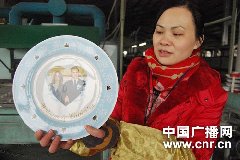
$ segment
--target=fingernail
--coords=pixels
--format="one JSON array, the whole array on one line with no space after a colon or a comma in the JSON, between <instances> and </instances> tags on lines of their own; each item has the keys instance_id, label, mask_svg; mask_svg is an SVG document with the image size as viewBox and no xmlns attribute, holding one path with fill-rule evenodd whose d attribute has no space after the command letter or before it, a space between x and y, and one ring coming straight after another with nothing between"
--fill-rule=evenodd
<instances>
[{"instance_id":1,"label":"fingernail","mask_svg":"<svg viewBox=\"0 0 240 160\"><path fill-rule=\"evenodd\" d=\"M55 134L55 133L51 128L48 132L48 133Z\"/></svg>"},{"instance_id":2,"label":"fingernail","mask_svg":"<svg viewBox=\"0 0 240 160\"><path fill-rule=\"evenodd\" d=\"M50 154L52 154L56 152L54 151L53 150L49 148L48 150Z\"/></svg>"}]
</instances>

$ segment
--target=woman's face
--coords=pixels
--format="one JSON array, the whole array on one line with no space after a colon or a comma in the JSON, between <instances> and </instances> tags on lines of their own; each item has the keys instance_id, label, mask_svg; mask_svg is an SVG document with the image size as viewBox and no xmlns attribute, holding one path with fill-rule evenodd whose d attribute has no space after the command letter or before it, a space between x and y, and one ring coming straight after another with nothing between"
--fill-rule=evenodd
<instances>
[{"instance_id":1,"label":"woman's face","mask_svg":"<svg viewBox=\"0 0 240 160\"><path fill-rule=\"evenodd\" d=\"M199 40L196 38L195 33L195 26L191 12L186 8L184 7L176 7L168 9L160 16L160 17L157 22L154 34L153 35L153 40L154 52L159 62L164 65L172 65L184 60L189 57L191 56L193 50L199 48L200 44Z\"/></svg>"},{"instance_id":2,"label":"woman's face","mask_svg":"<svg viewBox=\"0 0 240 160\"><path fill-rule=\"evenodd\" d=\"M58 71L55 75L55 81L59 83L61 78L60 77L60 73Z\"/></svg>"}]
</instances>

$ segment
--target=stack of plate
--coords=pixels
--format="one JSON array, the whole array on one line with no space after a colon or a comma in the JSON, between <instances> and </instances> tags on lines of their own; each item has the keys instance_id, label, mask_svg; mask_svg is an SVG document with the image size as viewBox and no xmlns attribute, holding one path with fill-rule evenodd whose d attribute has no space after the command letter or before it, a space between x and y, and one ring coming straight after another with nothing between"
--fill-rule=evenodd
<instances>
[{"instance_id":1,"label":"stack of plate","mask_svg":"<svg viewBox=\"0 0 240 160\"><path fill-rule=\"evenodd\" d=\"M240 93L240 73L234 72L231 74L226 74L226 82L224 86L222 87L227 91L232 91L230 92Z\"/></svg>"}]
</instances>

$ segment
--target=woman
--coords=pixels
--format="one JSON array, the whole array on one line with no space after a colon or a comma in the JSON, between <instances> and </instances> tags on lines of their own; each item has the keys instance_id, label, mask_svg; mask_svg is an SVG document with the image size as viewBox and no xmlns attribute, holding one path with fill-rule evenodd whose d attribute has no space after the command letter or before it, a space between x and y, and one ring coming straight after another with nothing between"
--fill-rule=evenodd
<instances>
[{"instance_id":1,"label":"woman","mask_svg":"<svg viewBox=\"0 0 240 160\"><path fill-rule=\"evenodd\" d=\"M199 57L200 53L200 47L203 42L203 30L204 22L197 6L186 0L180 1L167 1L167 5L163 7L158 18L153 36L153 47L147 50L145 58L135 58L128 67L127 71L121 82L118 99L110 120L101 128L97 129L86 125L86 129L91 136L82 139L84 146L88 148L85 152L80 151L81 146L79 141L72 146L73 142L69 141L65 143L60 141L59 135L54 139L50 146L49 151L54 153L62 144L62 148L71 148L73 152L84 155L91 155L110 147L117 146L117 151L112 152L112 159L119 159L126 154L133 155L129 157L137 159L163 159L173 158L207 160L211 157L214 146L211 148L192 148L189 153L189 149L183 149L174 153L170 151L172 155L167 154L164 149L156 149L155 140L160 138L161 144L164 138L161 131L168 127L176 129L180 126L199 127L193 136L176 138L176 132L173 141L182 140L186 142L191 142L193 147L197 142L210 141L216 142L216 138L206 138L205 130L200 127L206 128L208 126L219 126L222 112L225 103L227 99L227 93L222 89L219 75L215 70L211 69L203 59ZM45 135L39 130L36 135L42 146L46 146L54 135L52 131ZM147 141L149 143L154 142L154 147L141 145ZM142 139L132 139L129 135L133 136L138 135ZM136 146L140 146L141 152L137 152ZM149 152L154 152L150 155L145 152L145 148ZM161 156L161 151L166 155L161 158L157 156ZM117 128L120 120L120 129ZM193 131L190 131L190 135L193 135ZM155 135L150 133L156 133Z\"/></svg>"},{"instance_id":2,"label":"woman","mask_svg":"<svg viewBox=\"0 0 240 160\"><path fill-rule=\"evenodd\" d=\"M50 90L55 97L63 104L64 104L63 89L63 77L61 73L62 72L56 71L58 72L54 72L52 78L52 82L50 84Z\"/></svg>"}]
</instances>

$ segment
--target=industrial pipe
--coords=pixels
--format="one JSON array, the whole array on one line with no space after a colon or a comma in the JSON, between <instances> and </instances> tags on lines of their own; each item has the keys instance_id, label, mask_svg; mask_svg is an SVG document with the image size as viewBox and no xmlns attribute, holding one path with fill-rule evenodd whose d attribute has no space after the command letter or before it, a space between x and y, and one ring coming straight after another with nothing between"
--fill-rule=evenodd
<instances>
[{"instance_id":1,"label":"industrial pipe","mask_svg":"<svg viewBox=\"0 0 240 160\"><path fill-rule=\"evenodd\" d=\"M235 70L236 72L240 72L240 22L239 20L239 24L238 27L239 25L238 34L238 41L237 54L235 66Z\"/></svg>"},{"instance_id":2,"label":"industrial pipe","mask_svg":"<svg viewBox=\"0 0 240 160\"><path fill-rule=\"evenodd\" d=\"M231 30L230 45L229 52L229 56L228 71L229 75L232 72L233 68L234 51L235 40L236 30L237 12L237 0L233 0L232 9L232 15Z\"/></svg>"},{"instance_id":3,"label":"industrial pipe","mask_svg":"<svg viewBox=\"0 0 240 160\"><path fill-rule=\"evenodd\" d=\"M100 36L101 39L104 39L105 35L105 16L103 12L100 9L93 5L88 5L72 4L68 4L67 7L67 14L71 14L84 15L91 16L93 18L94 22L94 27L98 27L99 28Z\"/></svg>"},{"instance_id":4,"label":"industrial pipe","mask_svg":"<svg viewBox=\"0 0 240 160\"><path fill-rule=\"evenodd\" d=\"M87 15L92 17L94 22L94 27L98 27L99 29L100 38L104 40L105 34L105 16L103 12L100 9L93 5L89 5L69 4L67 5L61 1L63 3L58 3L59 0L57 0L57 4L55 0L50 0L48 3L22 2L15 5L12 9L9 14L9 22L10 24L19 25L22 23L21 18L23 13L30 13L35 14L48 15L52 14L53 16L53 23L61 23L65 20L64 19L63 15L66 14Z\"/></svg>"},{"instance_id":5,"label":"industrial pipe","mask_svg":"<svg viewBox=\"0 0 240 160\"><path fill-rule=\"evenodd\" d=\"M15 25L21 25L22 21L22 19L21 19L23 14L26 13L38 14L45 15L50 15L50 12L48 10L48 5L45 4L47 3L33 3L25 2L21 2L12 7L12 8L9 14L9 23Z\"/></svg>"}]
</instances>

